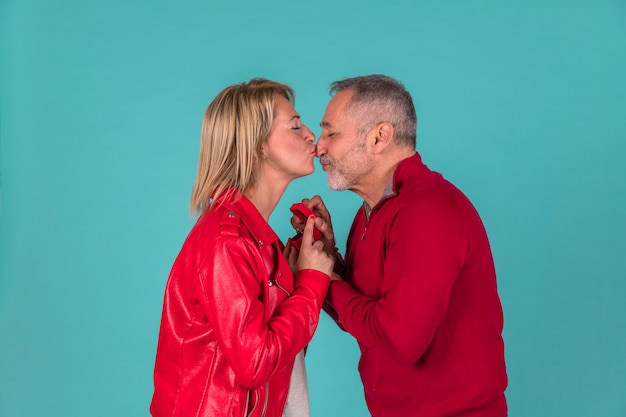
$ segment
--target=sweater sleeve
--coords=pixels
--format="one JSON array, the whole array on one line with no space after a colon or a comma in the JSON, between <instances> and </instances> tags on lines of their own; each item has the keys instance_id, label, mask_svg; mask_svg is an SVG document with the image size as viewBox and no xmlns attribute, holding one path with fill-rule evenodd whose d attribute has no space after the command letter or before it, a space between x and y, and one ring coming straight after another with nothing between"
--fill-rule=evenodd
<instances>
[{"instance_id":1,"label":"sweater sleeve","mask_svg":"<svg viewBox=\"0 0 626 417\"><path fill-rule=\"evenodd\" d=\"M447 314L449 298L452 286L463 265L467 252L467 245L457 208L449 201L443 198L429 198L407 207L402 208L396 212L385 235L380 237L379 250L383 252L382 294L377 298L365 296L345 281L332 281L326 301L337 313L337 322L361 343L399 362L408 364L416 362L426 351L437 328ZM358 280L381 280L375 268L360 267ZM363 262L377 254L368 254L359 258Z\"/></svg>"},{"instance_id":2,"label":"sweater sleeve","mask_svg":"<svg viewBox=\"0 0 626 417\"><path fill-rule=\"evenodd\" d=\"M329 282L329 277L321 272L310 270L298 271L295 288L291 296L280 303L270 318L266 319L265 306L261 300L261 284L265 275L250 248L239 239L233 238L218 239L211 261L200 269L200 283L204 306L209 314L209 318L213 323L218 341L241 384L250 388L255 388L264 384L273 374L295 358L296 354L310 341L317 326L320 312Z\"/></svg>"}]
</instances>

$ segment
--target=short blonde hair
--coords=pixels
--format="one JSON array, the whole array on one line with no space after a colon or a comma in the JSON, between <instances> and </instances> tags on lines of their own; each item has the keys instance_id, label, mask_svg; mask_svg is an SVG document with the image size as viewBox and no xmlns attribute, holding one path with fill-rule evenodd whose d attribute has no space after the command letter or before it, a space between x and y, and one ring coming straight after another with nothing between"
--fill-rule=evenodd
<instances>
[{"instance_id":1,"label":"short blonde hair","mask_svg":"<svg viewBox=\"0 0 626 417\"><path fill-rule=\"evenodd\" d=\"M212 204L226 189L231 187L243 193L255 185L259 173L262 154L262 145L268 138L275 115L275 99L277 95L283 96L294 104L294 92L289 86L262 78L255 78L250 81L230 86L221 91L209 105L204 115L202 124L201 141L198 170L192 193L190 208L192 216L211 208Z\"/></svg>"}]
</instances>

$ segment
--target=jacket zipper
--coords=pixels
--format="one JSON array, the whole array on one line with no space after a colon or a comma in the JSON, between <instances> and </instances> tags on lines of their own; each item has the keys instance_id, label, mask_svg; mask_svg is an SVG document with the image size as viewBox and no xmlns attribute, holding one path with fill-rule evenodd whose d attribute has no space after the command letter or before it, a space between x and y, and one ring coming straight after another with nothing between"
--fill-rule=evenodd
<instances>
[{"instance_id":1,"label":"jacket zipper","mask_svg":"<svg viewBox=\"0 0 626 417\"><path fill-rule=\"evenodd\" d=\"M291 295L286 289L279 284L278 280L275 280L274 282L278 288L279 288L284 292L286 293L289 298Z\"/></svg>"},{"instance_id":2,"label":"jacket zipper","mask_svg":"<svg viewBox=\"0 0 626 417\"><path fill-rule=\"evenodd\" d=\"M250 393L254 392L255 396L255 402L254 406L250 412L245 414L246 417L248 417L252 416L258 405L258 392L259 391L255 390L254 391L250 390L246 401L246 405L245 409L247 410L249 403L250 397ZM261 417L265 417L267 412L267 406L269 395L269 383L268 381L265 385L265 399L262 412Z\"/></svg>"},{"instance_id":3,"label":"jacket zipper","mask_svg":"<svg viewBox=\"0 0 626 417\"><path fill-rule=\"evenodd\" d=\"M278 279L272 280L271 278L269 279L268 280L268 286L273 286L274 284L280 289L287 294L288 298L289 297L292 295L283 287L282 287L278 281ZM283 276L281 275L283 274L279 272L279 277Z\"/></svg>"},{"instance_id":4,"label":"jacket zipper","mask_svg":"<svg viewBox=\"0 0 626 417\"><path fill-rule=\"evenodd\" d=\"M258 402L258 394L256 390L252 391L253 390L249 390L248 392L245 409L246 411L245 416L248 417L252 416L257 406ZM250 410L249 414L247 411L249 404L250 400L250 396L253 392L254 393L256 398L255 401L254 407Z\"/></svg>"},{"instance_id":5,"label":"jacket zipper","mask_svg":"<svg viewBox=\"0 0 626 417\"><path fill-rule=\"evenodd\" d=\"M266 386L265 393L265 400L261 417L266 417L268 399L269 395L269 382L266 382L265 388Z\"/></svg>"},{"instance_id":6,"label":"jacket zipper","mask_svg":"<svg viewBox=\"0 0 626 417\"><path fill-rule=\"evenodd\" d=\"M268 399L269 397L269 382L267 382L265 386L265 399L263 409L261 416L262 417L266 417ZM274 284L280 289L287 294L288 298L292 295L285 288L281 286L277 279L274 280L270 279L268 281L268 286L273 286ZM256 404L255 407L256 409Z\"/></svg>"}]
</instances>

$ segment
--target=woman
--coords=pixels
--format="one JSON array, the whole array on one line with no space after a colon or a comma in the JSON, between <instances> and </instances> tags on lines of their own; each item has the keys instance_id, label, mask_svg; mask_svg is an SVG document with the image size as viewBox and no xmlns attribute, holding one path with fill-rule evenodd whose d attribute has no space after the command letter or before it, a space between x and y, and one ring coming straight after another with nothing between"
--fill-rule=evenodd
<instances>
[{"instance_id":1,"label":"woman","mask_svg":"<svg viewBox=\"0 0 626 417\"><path fill-rule=\"evenodd\" d=\"M154 417L195 416L308 416L308 406L303 351L313 336L333 268L333 260L323 251L322 242L312 240L313 219L306 221L301 251L284 246L268 224L268 219L291 180L314 172L314 135L301 121L293 106L293 92L288 86L264 79L254 79L249 82L225 88L210 104L204 116L198 172L191 199L192 214L199 213L200 217L188 236L172 268L166 288L154 374L155 390L150 409Z\"/></svg>"}]
</instances>

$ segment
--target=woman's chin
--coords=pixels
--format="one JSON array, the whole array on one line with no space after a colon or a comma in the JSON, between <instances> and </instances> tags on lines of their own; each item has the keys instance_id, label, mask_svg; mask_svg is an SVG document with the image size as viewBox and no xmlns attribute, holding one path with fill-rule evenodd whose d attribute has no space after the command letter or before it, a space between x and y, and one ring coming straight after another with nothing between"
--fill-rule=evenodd
<instances>
[{"instance_id":1,"label":"woman's chin","mask_svg":"<svg viewBox=\"0 0 626 417\"><path fill-rule=\"evenodd\" d=\"M312 160L311 163L306 165L302 167L302 174L299 176L307 176L313 174L315 170L315 167Z\"/></svg>"},{"instance_id":2,"label":"woman's chin","mask_svg":"<svg viewBox=\"0 0 626 417\"><path fill-rule=\"evenodd\" d=\"M309 169L300 171L294 175L294 179L305 177L310 175L313 174L314 170L314 166Z\"/></svg>"}]
</instances>

